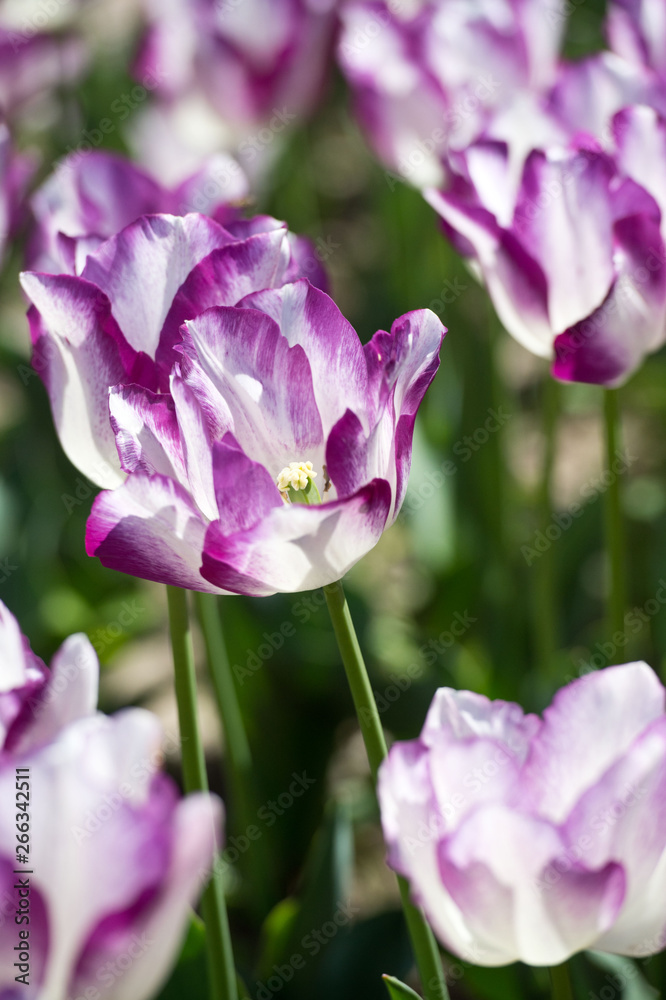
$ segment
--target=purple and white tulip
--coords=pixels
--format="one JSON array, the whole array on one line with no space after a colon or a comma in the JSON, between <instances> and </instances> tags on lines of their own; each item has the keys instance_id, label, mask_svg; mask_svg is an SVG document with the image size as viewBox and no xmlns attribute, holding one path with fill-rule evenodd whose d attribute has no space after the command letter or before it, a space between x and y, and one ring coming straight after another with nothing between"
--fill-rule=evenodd
<instances>
[{"instance_id":1,"label":"purple and white tulip","mask_svg":"<svg viewBox=\"0 0 666 1000\"><path fill-rule=\"evenodd\" d=\"M342 30L338 46L338 60L354 91L358 114L372 145L382 161L417 187L442 185L447 175L445 159L448 149L463 149L483 132L492 115L519 96L546 90L555 80L559 47L565 20L558 2L549 5L546 11L541 0L483 0L478 4L462 0L438 0L432 4L417 0L353 0L341 9Z\"/></svg>"},{"instance_id":2,"label":"purple and white tulip","mask_svg":"<svg viewBox=\"0 0 666 1000\"><path fill-rule=\"evenodd\" d=\"M239 220L239 212L235 205L245 199L249 192L247 181L240 167L231 157L221 154L211 157L203 168L174 187L166 188L129 160L111 152L73 153L64 159L30 200L36 224L29 249L28 263L31 270L53 273L81 274L89 253L143 215L163 213L182 215L195 212L211 216L223 225Z\"/></svg>"},{"instance_id":3,"label":"purple and white tulip","mask_svg":"<svg viewBox=\"0 0 666 1000\"><path fill-rule=\"evenodd\" d=\"M413 897L422 905L442 944L464 959L480 965L498 966L519 960L535 966L556 965L587 948L639 957L660 951L666 943L666 729L665 692L655 673L645 663L632 663L589 674L562 689L541 717L523 714L520 706L446 688L437 691L419 739L394 745L379 774L379 796L390 865L409 879Z\"/></svg>"},{"instance_id":4,"label":"purple and white tulip","mask_svg":"<svg viewBox=\"0 0 666 1000\"><path fill-rule=\"evenodd\" d=\"M291 235L283 224L265 216L228 223L226 228L207 216L192 214L183 216L145 215L101 243L96 232L81 237L57 239L56 253L68 253L73 273L56 274L29 272L22 274L22 286L33 303L29 315L33 347L33 364L47 386L57 433L68 457L92 482L109 489L124 481L109 415L109 389L114 386L135 384L153 391L168 390L182 324L214 305L232 306L249 293L281 285L305 274L317 282L325 281L321 265L308 243ZM65 221L78 215L73 198L74 208L63 208ZM107 220L119 217L106 202Z\"/></svg>"},{"instance_id":5,"label":"purple and white tulip","mask_svg":"<svg viewBox=\"0 0 666 1000\"><path fill-rule=\"evenodd\" d=\"M609 52L563 67L544 107L527 117L519 105L493 119L483 137L449 157L450 176L442 190L426 189L423 194L443 218L445 231L482 276L502 323L522 345L544 358L554 358L553 373L557 378L614 386L623 383L666 338L666 186L663 181L666 153L663 137L666 95L651 72L623 61Z\"/></svg>"},{"instance_id":6,"label":"purple and white tulip","mask_svg":"<svg viewBox=\"0 0 666 1000\"><path fill-rule=\"evenodd\" d=\"M110 410L122 467L129 477L121 487L98 495L88 524L87 550L106 565L133 575L196 590L264 595L313 589L336 581L374 546L397 515L405 492L416 411L437 369L444 328L431 311L412 312L395 321L390 333L379 331L365 347L329 297L304 279L293 283L248 294L232 306L213 307L185 323L179 361L172 369L169 392L156 393L142 386L120 385L111 391ZM233 266L243 282L242 263L234 253Z\"/></svg>"},{"instance_id":7,"label":"purple and white tulip","mask_svg":"<svg viewBox=\"0 0 666 1000\"><path fill-rule=\"evenodd\" d=\"M648 67L666 80L666 5L663 0L609 0L606 23L606 33L611 49L626 60L640 66Z\"/></svg>"},{"instance_id":8,"label":"purple and white tulip","mask_svg":"<svg viewBox=\"0 0 666 1000\"><path fill-rule=\"evenodd\" d=\"M556 10L529 3L474 5L442 2L405 15L385 12L389 5L351 3L344 15L348 25L341 44L342 61L357 91L361 115L382 159L418 187L442 218L445 232L485 283L503 325L526 349L554 361L553 373L557 378L615 386L623 383L666 339L666 147L663 140L666 90L650 41L666 24L664 0L614 3L609 16L609 32L619 53L605 52L575 64L558 61L557 51L564 19ZM465 55L469 46L480 55L473 74L459 74L448 48ZM482 66L499 85L479 93ZM433 23L437 11L446 30L438 34ZM372 17L378 29L368 38ZM463 25L459 38L450 25ZM451 11L466 11L457 22Z\"/></svg>"},{"instance_id":9,"label":"purple and white tulip","mask_svg":"<svg viewBox=\"0 0 666 1000\"><path fill-rule=\"evenodd\" d=\"M79 40L68 36L57 37L53 35L26 30L3 23L0 17L0 112L9 117L23 111L35 100L46 94L59 84L71 82L80 74L85 63L85 52Z\"/></svg>"},{"instance_id":10,"label":"purple and white tulip","mask_svg":"<svg viewBox=\"0 0 666 1000\"><path fill-rule=\"evenodd\" d=\"M295 121L310 113L321 97L331 60L335 22L334 10L339 0L168 0L145 0L149 26L136 66L136 77L150 75L161 82L157 89L159 115L168 122L168 131L179 133L182 146L198 142L178 109L185 108L185 119L204 104L214 113L223 128L218 140L239 157L244 167L254 173L253 163L275 152L281 134ZM152 109L147 109L148 132L161 131Z\"/></svg>"},{"instance_id":11,"label":"purple and white tulip","mask_svg":"<svg viewBox=\"0 0 666 1000\"><path fill-rule=\"evenodd\" d=\"M99 665L86 637L71 636L54 659L51 672L32 654L13 617L0 604L1 719L0 782L0 918L5 927L0 937L0 996L15 996L17 988L29 1000L52 1000L94 992L105 1000L147 1000L157 992L173 966L193 906L212 865L221 827L221 805L214 796L194 795L180 801L174 784L161 770L165 741L157 718L142 709L130 709L109 718L95 711ZM30 851L28 868L30 924L16 924L13 915L25 905L25 892L17 891L16 812L17 767L30 769ZM20 928L29 926L29 985L16 986L21 950Z\"/></svg>"},{"instance_id":12,"label":"purple and white tulip","mask_svg":"<svg viewBox=\"0 0 666 1000\"><path fill-rule=\"evenodd\" d=\"M31 650L16 621L4 604L0 601L0 662L2 666L0 677L0 766L13 757L31 752L56 738L59 732L72 723L95 713L97 704L99 667L96 655L88 639L83 635L72 635L53 657L50 669Z\"/></svg>"}]
</instances>

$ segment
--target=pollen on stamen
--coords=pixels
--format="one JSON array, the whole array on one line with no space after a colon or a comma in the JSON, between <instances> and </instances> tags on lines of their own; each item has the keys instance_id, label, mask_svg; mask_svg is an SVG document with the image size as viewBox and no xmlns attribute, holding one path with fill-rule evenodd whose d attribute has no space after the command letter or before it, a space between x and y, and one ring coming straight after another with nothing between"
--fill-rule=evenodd
<instances>
[{"instance_id":1,"label":"pollen on stamen","mask_svg":"<svg viewBox=\"0 0 666 1000\"><path fill-rule=\"evenodd\" d=\"M277 478L277 486L284 498L288 500L288 492L290 488L296 491L302 491L306 489L309 482L315 479L318 473L314 470L312 461L305 462L292 462L280 472Z\"/></svg>"}]
</instances>

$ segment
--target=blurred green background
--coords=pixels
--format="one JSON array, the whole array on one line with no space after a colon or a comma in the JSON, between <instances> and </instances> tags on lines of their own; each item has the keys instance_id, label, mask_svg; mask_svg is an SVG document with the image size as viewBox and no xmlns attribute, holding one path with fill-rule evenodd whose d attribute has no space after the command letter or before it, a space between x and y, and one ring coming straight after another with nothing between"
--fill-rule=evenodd
<instances>
[{"instance_id":1,"label":"blurred green background","mask_svg":"<svg viewBox=\"0 0 666 1000\"><path fill-rule=\"evenodd\" d=\"M448 327L441 367L418 419L409 494L400 520L347 579L347 591L384 724L392 739L417 736L434 691L441 685L468 688L540 711L558 687L589 669L643 657L664 676L666 611L656 596L666 572L666 477L665 472L666 354L655 355L619 394L630 466L622 481L627 535L629 607L642 609L621 646L608 635L604 620L603 494L596 488L603 465L601 391L589 386L552 386L545 364L527 354L500 329L484 292L441 236L435 215L419 195L376 164L355 122L343 82L334 75L325 104L306 127L295 128L252 210L271 213L315 240L332 281L332 294L364 341L407 310L430 306ZM260 599L226 598L220 608L254 759L259 837L250 841L227 779L214 703L202 670L201 706L213 787L227 800L228 817L225 874L239 969L253 998L378 1000L386 995L380 973L410 977L411 961L393 877L387 868L363 750L321 594ZM53 429L45 391L27 363L28 337L17 280L22 250L20 238L13 247L0 284L0 594L39 653L47 659L68 634L83 630L92 638L103 666L102 709L140 703L160 713L175 744L176 715L171 686L164 589L106 570L84 554L84 528L95 490L64 457ZM98 53L83 84L65 95L59 125L30 135L44 153L42 173L132 85L128 72L132 48L119 45ZM452 960L448 968L451 997L497 1000L548 995L547 973L519 967L481 971ZM660 986L665 963L658 957L640 965L640 976L626 976L626 959L576 959L576 996L656 996L645 982ZM205 976L199 928L194 924L165 997L205 998ZM567 51L577 57L600 46L601 2L570 4ZM542 555L535 547L536 532L559 522L576 501L585 508ZM551 497L542 490L548 407L557 409ZM109 148L124 149L120 130L109 136ZM298 796L288 791L296 775L303 777ZM306 960L303 970L289 964L298 954ZM168 767L178 775L178 759L169 755Z\"/></svg>"}]
</instances>

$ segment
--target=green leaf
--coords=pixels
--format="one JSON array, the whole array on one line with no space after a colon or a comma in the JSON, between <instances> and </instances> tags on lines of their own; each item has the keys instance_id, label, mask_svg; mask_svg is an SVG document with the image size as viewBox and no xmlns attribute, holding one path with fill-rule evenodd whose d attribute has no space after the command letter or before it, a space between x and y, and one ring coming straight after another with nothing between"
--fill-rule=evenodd
<instances>
[{"instance_id":1,"label":"green leaf","mask_svg":"<svg viewBox=\"0 0 666 1000\"><path fill-rule=\"evenodd\" d=\"M607 953L588 951L587 956L591 962L609 973L609 984L613 984L612 988L621 989L622 1000L656 1000L659 996L659 992L647 982L635 963L629 958Z\"/></svg>"},{"instance_id":2,"label":"green leaf","mask_svg":"<svg viewBox=\"0 0 666 1000\"><path fill-rule=\"evenodd\" d=\"M421 1000L421 997L412 989L400 981L388 975L383 975L382 978L386 985L391 1000Z\"/></svg>"}]
</instances>

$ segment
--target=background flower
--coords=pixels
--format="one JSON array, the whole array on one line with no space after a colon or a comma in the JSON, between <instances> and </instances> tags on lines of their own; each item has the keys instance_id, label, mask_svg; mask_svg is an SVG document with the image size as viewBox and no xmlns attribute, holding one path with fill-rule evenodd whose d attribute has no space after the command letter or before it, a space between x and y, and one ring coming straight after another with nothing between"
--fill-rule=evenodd
<instances>
[{"instance_id":1,"label":"background flower","mask_svg":"<svg viewBox=\"0 0 666 1000\"><path fill-rule=\"evenodd\" d=\"M96 712L99 669L97 658L86 635L71 636L53 658L50 671L31 651L14 618L0 602L0 802L0 895L3 925L10 908L14 933L0 933L0 993L14 992L20 926L12 919L20 901L17 891L17 823L25 814L8 806L17 801L28 801L29 863L24 865L29 883L29 987L21 987L27 997L49 1000L94 989L107 998L152 998L174 962L193 905L209 873L219 836L220 804L216 796L193 795L179 802L176 785L162 773L165 740L157 717L141 709L131 709L109 717ZM17 767L29 773L29 795L17 798Z\"/></svg>"},{"instance_id":2,"label":"background flower","mask_svg":"<svg viewBox=\"0 0 666 1000\"><path fill-rule=\"evenodd\" d=\"M662 901L666 874L666 722L664 689L653 671L643 662L610 668L578 680L560 691L541 719L512 704L446 688L436 693L419 740L394 745L380 773L379 793L390 864L410 879L413 895L423 906L442 942L460 956L481 965L500 965L520 960L533 965L559 965L576 952L589 948L637 956L661 950L666 930Z\"/></svg>"},{"instance_id":3,"label":"background flower","mask_svg":"<svg viewBox=\"0 0 666 1000\"><path fill-rule=\"evenodd\" d=\"M53 273L81 273L88 253L143 215L160 213L183 215L196 211L211 216L221 223L237 221L241 216L237 207L248 195L247 181L239 165L228 156L221 154L211 157L196 174L183 180L174 188L166 188L129 160L114 154L93 151L69 154L32 197L31 204L35 220L28 260L31 270Z\"/></svg>"},{"instance_id":4,"label":"background flower","mask_svg":"<svg viewBox=\"0 0 666 1000\"><path fill-rule=\"evenodd\" d=\"M210 121L211 133L223 147L238 155L244 168L254 175L266 169L280 143L272 144L291 124L309 113L321 98L330 63L337 0L171 0L167 4L145 0L149 26L134 70L138 79L150 75L162 82L156 91L162 102L155 108L148 110L136 135L144 160L157 171L163 158L164 140L173 155L179 155L186 164L193 152L203 152L193 135L192 118ZM262 133L252 141L252 132Z\"/></svg>"},{"instance_id":5,"label":"background flower","mask_svg":"<svg viewBox=\"0 0 666 1000\"><path fill-rule=\"evenodd\" d=\"M24 990L26 997L44 1000L98 989L104 997L144 1000L155 995L174 962L194 903L212 863L220 820L219 800L201 794L179 801L174 784L160 772L162 733L156 718L143 710L133 708L111 718L97 715L70 724L43 749L14 756L10 766L0 767L0 799L7 804L15 796L16 766L31 768L30 987ZM14 810L4 809L0 825L0 891L3 899L13 894L16 834ZM2 933L0 949L0 989L13 989L18 927L16 934Z\"/></svg>"}]
</instances>

